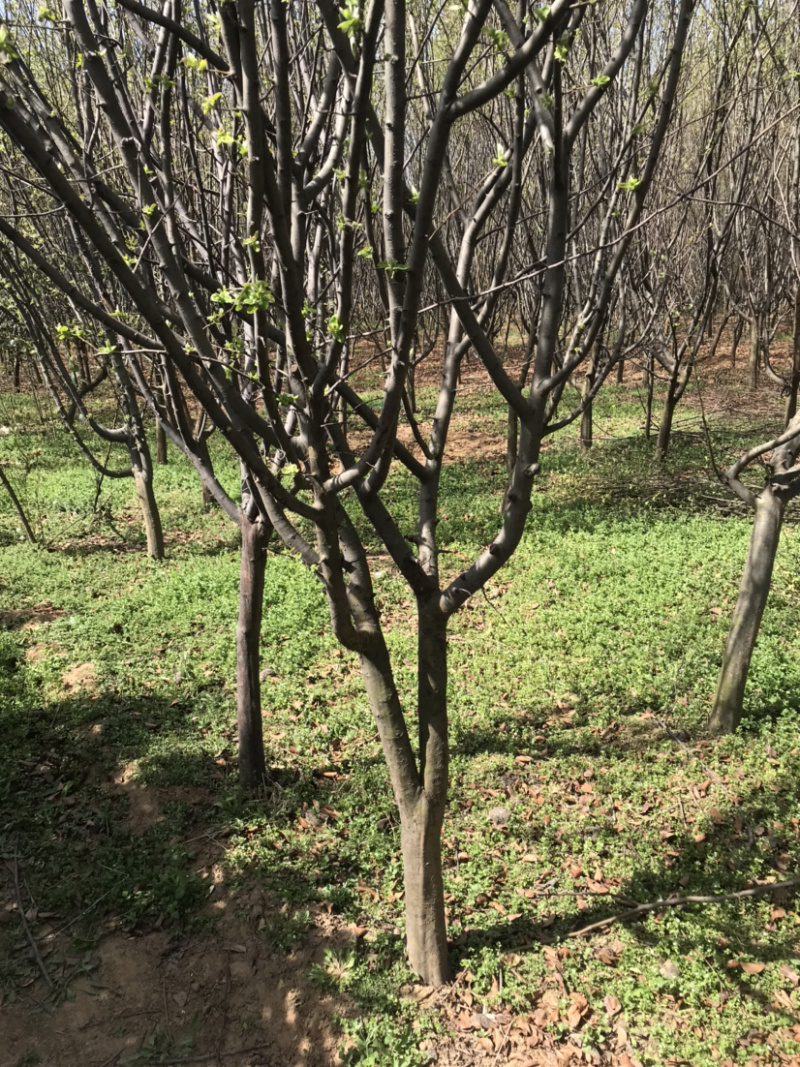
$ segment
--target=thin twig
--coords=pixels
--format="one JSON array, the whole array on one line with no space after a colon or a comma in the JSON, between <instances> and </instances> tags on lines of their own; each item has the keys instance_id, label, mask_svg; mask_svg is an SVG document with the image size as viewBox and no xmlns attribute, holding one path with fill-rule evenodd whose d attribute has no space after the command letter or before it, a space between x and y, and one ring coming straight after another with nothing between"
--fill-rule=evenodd
<instances>
[{"instance_id":1,"label":"thin twig","mask_svg":"<svg viewBox=\"0 0 800 1067\"><path fill-rule=\"evenodd\" d=\"M21 895L19 879L18 853L15 847L13 862L13 877L15 894L18 911L35 960L48 988L52 993L53 983L50 977L31 931L24 913L24 906Z\"/></svg>"},{"instance_id":2,"label":"thin twig","mask_svg":"<svg viewBox=\"0 0 800 1067\"><path fill-rule=\"evenodd\" d=\"M639 915L669 907L676 907L691 904L712 904L753 897L781 890L800 887L800 877L786 881L757 885L741 891L713 896L691 895L660 900L638 905L622 913L605 919L570 933L567 937L581 937L591 932L635 917Z\"/></svg>"}]
</instances>

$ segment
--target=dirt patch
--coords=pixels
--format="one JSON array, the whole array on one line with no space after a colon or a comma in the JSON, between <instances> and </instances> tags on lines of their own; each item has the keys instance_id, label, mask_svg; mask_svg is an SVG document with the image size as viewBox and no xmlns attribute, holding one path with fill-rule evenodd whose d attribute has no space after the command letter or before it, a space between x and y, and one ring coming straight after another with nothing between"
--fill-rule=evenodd
<instances>
[{"instance_id":1,"label":"dirt patch","mask_svg":"<svg viewBox=\"0 0 800 1067\"><path fill-rule=\"evenodd\" d=\"M142 834L163 819L163 808L165 804L176 803L197 807L209 802L211 795L210 790L200 787L175 786L155 787L137 780L138 768L138 760L132 760L110 777L98 783L103 792L108 795L123 794L127 796L129 804L127 823L131 833L137 836Z\"/></svg>"},{"instance_id":2,"label":"dirt patch","mask_svg":"<svg viewBox=\"0 0 800 1067\"><path fill-rule=\"evenodd\" d=\"M57 609L47 602L43 602L37 605L26 608L0 612L0 629L13 630L31 630L64 616L65 612L61 609Z\"/></svg>"},{"instance_id":3,"label":"dirt patch","mask_svg":"<svg viewBox=\"0 0 800 1067\"><path fill-rule=\"evenodd\" d=\"M175 937L158 930L136 938L117 931L106 934L94 951L92 974L73 983L69 995L58 1007L44 1010L44 985L41 979L17 1002L0 1006L0 1067L15 1067L23 1056L37 1054L39 1067L108 1067L128 1058L140 1063L174 1061L193 1056L232 1067L323 1067L338 1063L337 1048L340 1038L331 1020L334 1013L347 1011L348 1004L322 992L308 980L312 964L323 962L325 947L348 940L347 929L323 911L314 916L303 945L286 953L271 946L263 928L264 914L276 906L258 890L239 900L232 894L216 902L214 932L203 936Z\"/></svg>"},{"instance_id":4,"label":"dirt patch","mask_svg":"<svg viewBox=\"0 0 800 1067\"><path fill-rule=\"evenodd\" d=\"M26 650L25 655L26 660L31 664L38 664L42 662L54 653L58 651L58 646L51 642L39 642Z\"/></svg>"},{"instance_id":5,"label":"dirt patch","mask_svg":"<svg viewBox=\"0 0 800 1067\"><path fill-rule=\"evenodd\" d=\"M82 690L90 690L94 689L96 682L95 669L93 663L87 662L68 671L63 674L61 680L65 688L69 692L74 692Z\"/></svg>"}]
</instances>

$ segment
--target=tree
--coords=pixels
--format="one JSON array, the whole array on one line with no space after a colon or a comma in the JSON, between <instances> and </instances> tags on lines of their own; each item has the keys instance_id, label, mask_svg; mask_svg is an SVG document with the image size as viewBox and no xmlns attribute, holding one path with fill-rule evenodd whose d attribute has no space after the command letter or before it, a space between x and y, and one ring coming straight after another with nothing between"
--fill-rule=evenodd
<instances>
[{"instance_id":1,"label":"tree","mask_svg":"<svg viewBox=\"0 0 800 1067\"><path fill-rule=\"evenodd\" d=\"M448 781L447 628L450 617L498 572L522 538L543 439L581 413L556 414L565 385L595 349L608 318L614 287L653 179L672 108L693 7L634 0L629 9L555 1L549 7L511 12L503 0L480 0L462 10L411 10L404 0L346 4L222 3L218 17L184 15L177 0L157 12L133 0L100 11L91 0L64 0L64 20L50 30L76 74L77 100L56 100L35 75L23 33L8 45L0 82L0 127L79 241L91 249L94 270L61 269L25 236L23 219L4 226L1 233L80 309L113 335L140 395L157 411L153 374L175 398L185 386L242 462L243 572L255 574L248 530L270 528L319 575L337 639L358 657L400 814L408 949L412 967L431 985L449 977L440 847ZM443 469L461 362L471 348L520 422L519 440L500 525L490 544L461 573L444 573L437 530ZM600 244L586 243L586 283L574 301L566 300L571 242L588 219L572 216L576 153L588 151L586 130L599 128L621 73L645 31L651 44L638 173L611 157L600 179L616 196ZM397 687L373 589L367 548L377 539L415 594L418 639L416 742ZM528 392L507 373L494 338L503 289L533 283L540 285ZM436 409L424 431L415 418L406 387L421 335L433 336L438 287L450 308ZM388 338L385 386L377 412L360 397L348 376L362 350L355 294ZM391 509L391 482L398 461L416 483L417 525L412 534ZM369 441L357 449L343 405L367 424ZM409 89L418 70L423 73L424 108L412 109ZM401 418L410 425L421 459L397 440ZM613 363L597 362L591 396ZM538 199L539 231L528 228L528 211ZM181 424L174 435L191 449L188 431ZM417 45L408 38L411 13Z\"/></svg>"}]
</instances>

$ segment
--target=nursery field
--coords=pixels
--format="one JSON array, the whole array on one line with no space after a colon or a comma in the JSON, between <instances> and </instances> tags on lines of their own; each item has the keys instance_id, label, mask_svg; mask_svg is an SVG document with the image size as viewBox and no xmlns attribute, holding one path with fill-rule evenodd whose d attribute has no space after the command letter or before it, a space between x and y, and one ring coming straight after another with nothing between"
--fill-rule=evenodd
<instances>
[{"instance_id":1,"label":"nursery field","mask_svg":"<svg viewBox=\"0 0 800 1067\"><path fill-rule=\"evenodd\" d=\"M704 730L750 534L751 516L714 478L708 447L721 467L780 423L781 399L747 395L721 372L703 397L710 431L703 433L697 393L680 408L668 461L658 467L642 434L638 383L604 386L595 405L595 445L582 451L572 426L546 445L523 543L506 568L454 618L450 628L451 782L444 832L446 898L454 982L437 991L418 984L405 963L399 830L387 773L355 659L335 644L318 579L276 543L269 550L262 635L262 698L269 776L259 794L242 794L236 776L235 642L239 564L237 530L219 510L203 511L197 475L173 449L154 479L168 547L165 562L147 560L131 479L98 480L41 396L4 394L0 401L0 457L38 538L29 545L7 496L0 498L0 1061L1 1067L118 1067L184 1063L409 1067L425 1064L800 1065L800 803L800 539L796 511L789 511L747 690L747 719L737 735L711 741ZM505 405L470 368L459 397L439 531L445 567L454 574L494 535L503 493ZM407 588L377 547L371 561L398 681L410 708L415 701L415 640ZM412 488L398 468L384 490L414 525ZM225 485L235 488L238 467L220 455L214 459ZM417 402L429 414L436 391L420 383Z\"/></svg>"}]
</instances>

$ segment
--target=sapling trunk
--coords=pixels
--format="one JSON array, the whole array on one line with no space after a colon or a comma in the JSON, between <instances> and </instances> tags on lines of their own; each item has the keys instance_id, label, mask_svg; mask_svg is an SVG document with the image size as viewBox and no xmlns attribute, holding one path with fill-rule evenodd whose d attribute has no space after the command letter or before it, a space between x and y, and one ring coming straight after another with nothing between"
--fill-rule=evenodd
<instances>
[{"instance_id":1,"label":"sapling trunk","mask_svg":"<svg viewBox=\"0 0 800 1067\"><path fill-rule=\"evenodd\" d=\"M263 740L260 691L260 641L266 562L266 549L269 533L265 520L259 516L252 522L242 510L241 516L241 542L239 604L239 612L236 633L237 659L237 713L239 772L240 784L246 788L254 788L262 782L266 771Z\"/></svg>"},{"instance_id":2,"label":"sapling trunk","mask_svg":"<svg viewBox=\"0 0 800 1067\"><path fill-rule=\"evenodd\" d=\"M156 425L156 462L160 465L166 465L168 461L167 446L167 439L165 431L160 422Z\"/></svg>"},{"instance_id":3,"label":"sapling trunk","mask_svg":"<svg viewBox=\"0 0 800 1067\"><path fill-rule=\"evenodd\" d=\"M757 498L755 520L737 601L723 656L723 660L709 723L711 734L727 734L735 731L742 717L744 692L750 662L768 595L784 511L784 502L768 485Z\"/></svg>"},{"instance_id":4,"label":"sapling trunk","mask_svg":"<svg viewBox=\"0 0 800 1067\"><path fill-rule=\"evenodd\" d=\"M593 415L591 394L595 379L596 365L596 350L593 349L588 363L582 391L582 398L583 408L580 426L580 441L582 446L587 449L591 447L593 442Z\"/></svg>"},{"instance_id":5,"label":"sapling trunk","mask_svg":"<svg viewBox=\"0 0 800 1067\"><path fill-rule=\"evenodd\" d=\"M730 359L730 365L733 369L736 364L736 357L739 343L741 339L744 328L744 320L739 316L734 327L732 339Z\"/></svg>"},{"instance_id":6,"label":"sapling trunk","mask_svg":"<svg viewBox=\"0 0 800 1067\"><path fill-rule=\"evenodd\" d=\"M750 344L749 367L749 382L751 390L757 390L759 381L760 345L760 334L758 317L754 316L750 323Z\"/></svg>"},{"instance_id":7,"label":"sapling trunk","mask_svg":"<svg viewBox=\"0 0 800 1067\"><path fill-rule=\"evenodd\" d=\"M8 493L14 507L17 513L28 541L32 544L36 544L36 538L16 493L7 477L2 465L0 463L0 480Z\"/></svg>"},{"instance_id":8,"label":"sapling trunk","mask_svg":"<svg viewBox=\"0 0 800 1067\"><path fill-rule=\"evenodd\" d=\"M795 291L793 326L792 369L789 384L789 389L786 406L785 420L786 426L794 417L797 410L797 399L800 386L800 284Z\"/></svg>"},{"instance_id":9,"label":"sapling trunk","mask_svg":"<svg viewBox=\"0 0 800 1067\"><path fill-rule=\"evenodd\" d=\"M663 462L666 458L670 442L675 410L677 405L678 385L678 366L676 362L668 382L657 439L655 457L658 463Z\"/></svg>"},{"instance_id":10,"label":"sapling trunk","mask_svg":"<svg viewBox=\"0 0 800 1067\"><path fill-rule=\"evenodd\" d=\"M134 462L133 469L133 475L137 496L142 512L147 542L147 554L154 559L163 559L165 554L163 533L160 516L153 489L152 477L149 471Z\"/></svg>"}]
</instances>

